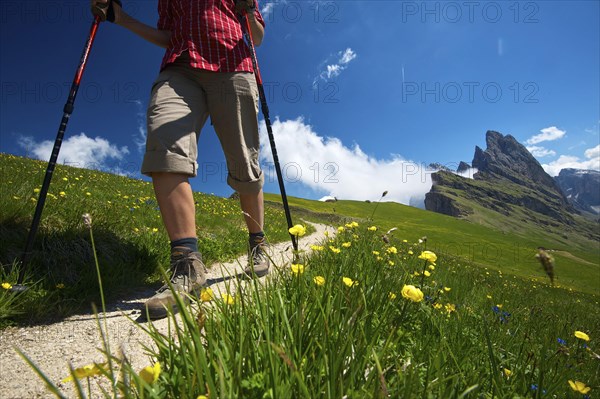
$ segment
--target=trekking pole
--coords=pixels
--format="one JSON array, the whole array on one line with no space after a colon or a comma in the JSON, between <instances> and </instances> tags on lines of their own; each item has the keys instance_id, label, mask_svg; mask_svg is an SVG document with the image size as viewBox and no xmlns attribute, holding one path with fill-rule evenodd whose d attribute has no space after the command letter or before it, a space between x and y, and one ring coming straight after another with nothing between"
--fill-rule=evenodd
<instances>
[{"instance_id":1,"label":"trekking pole","mask_svg":"<svg viewBox=\"0 0 600 399\"><path fill-rule=\"evenodd\" d=\"M251 56L255 76L258 88L262 112L267 129L272 154L277 176L286 218L289 230L293 225L285 188L277 151L270 119L268 106L256 55L250 23L245 10L241 12L241 21L243 33L247 43ZM298 252L298 244L295 236L290 234L291 239L294 250Z\"/></svg>"},{"instance_id":2,"label":"trekking pole","mask_svg":"<svg viewBox=\"0 0 600 399\"><path fill-rule=\"evenodd\" d=\"M58 131L37 202L35 211L28 236L25 248L22 255L20 263L20 270L17 282L11 289L14 292L24 292L27 288L22 285L29 262L34 241L39 225L42 213L55 167L67 124L74 109L74 104L84 70L87 63L89 54L95 38L99 24L102 19L100 16L96 15L93 22L72 84L68 98L63 110L63 116Z\"/></svg>"}]
</instances>

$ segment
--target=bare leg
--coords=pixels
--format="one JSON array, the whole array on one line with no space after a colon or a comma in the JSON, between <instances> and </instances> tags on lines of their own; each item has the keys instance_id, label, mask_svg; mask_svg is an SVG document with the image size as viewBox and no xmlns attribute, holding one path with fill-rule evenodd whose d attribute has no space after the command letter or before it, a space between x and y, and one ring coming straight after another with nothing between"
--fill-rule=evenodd
<instances>
[{"instance_id":1,"label":"bare leg","mask_svg":"<svg viewBox=\"0 0 600 399\"><path fill-rule=\"evenodd\" d=\"M263 192L262 188L257 194L240 194L240 203L242 210L250 216L244 215L247 226L250 233L257 233L263 231L264 217L264 205Z\"/></svg>"},{"instance_id":2,"label":"bare leg","mask_svg":"<svg viewBox=\"0 0 600 399\"><path fill-rule=\"evenodd\" d=\"M191 187L188 180L188 176L183 174L167 173L152 173L152 179L157 200L162 215L162 219L169 237L171 241L191 237L196 237L195 212L195 205Z\"/></svg>"}]
</instances>

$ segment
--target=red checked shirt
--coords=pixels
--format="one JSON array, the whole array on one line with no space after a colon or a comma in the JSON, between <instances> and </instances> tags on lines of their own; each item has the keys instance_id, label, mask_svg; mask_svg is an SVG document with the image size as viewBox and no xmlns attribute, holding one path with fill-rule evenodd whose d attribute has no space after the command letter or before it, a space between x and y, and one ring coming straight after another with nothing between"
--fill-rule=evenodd
<instances>
[{"instance_id":1,"label":"red checked shirt","mask_svg":"<svg viewBox=\"0 0 600 399\"><path fill-rule=\"evenodd\" d=\"M242 27L235 11L235 0L159 0L158 5L159 20L157 26L159 30L170 30L172 34L170 44L166 51L161 66L161 70L167 65L175 61L182 52L189 50L192 67L211 71L226 72L253 72L252 62L250 57L250 53L243 39ZM255 14L257 20L264 26L264 21L257 7Z\"/></svg>"}]
</instances>

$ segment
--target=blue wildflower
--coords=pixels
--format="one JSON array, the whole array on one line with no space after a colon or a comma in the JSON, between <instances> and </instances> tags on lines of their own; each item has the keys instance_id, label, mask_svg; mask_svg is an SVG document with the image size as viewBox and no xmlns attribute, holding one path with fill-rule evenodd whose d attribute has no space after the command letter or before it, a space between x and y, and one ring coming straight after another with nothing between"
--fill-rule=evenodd
<instances>
[{"instance_id":1,"label":"blue wildflower","mask_svg":"<svg viewBox=\"0 0 600 399\"><path fill-rule=\"evenodd\" d=\"M557 338L557 342L561 345L565 346L566 345L566 341L560 338Z\"/></svg>"}]
</instances>

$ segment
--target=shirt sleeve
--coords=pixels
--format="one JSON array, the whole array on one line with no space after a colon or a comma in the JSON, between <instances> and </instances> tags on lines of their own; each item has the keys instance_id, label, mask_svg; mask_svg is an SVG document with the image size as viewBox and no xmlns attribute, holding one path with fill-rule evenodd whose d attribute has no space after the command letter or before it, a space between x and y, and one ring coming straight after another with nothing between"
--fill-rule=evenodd
<instances>
[{"instance_id":1,"label":"shirt sleeve","mask_svg":"<svg viewBox=\"0 0 600 399\"><path fill-rule=\"evenodd\" d=\"M265 23L263 18L260 12L260 8L259 5L258 0L255 0L255 9L254 14L256 19L263 27L263 28L265 27Z\"/></svg>"},{"instance_id":2,"label":"shirt sleeve","mask_svg":"<svg viewBox=\"0 0 600 399\"><path fill-rule=\"evenodd\" d=\"M171 15L169 7L169 0L158 0L158 9L159 19L156 27L160 30L171 30Z\"/></svg>"}]
</instances>

